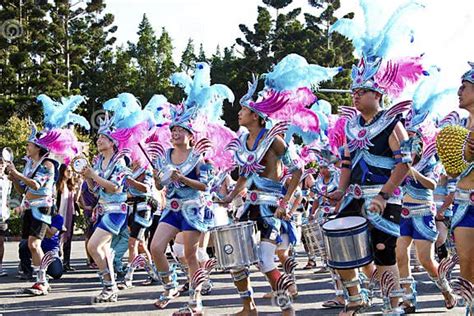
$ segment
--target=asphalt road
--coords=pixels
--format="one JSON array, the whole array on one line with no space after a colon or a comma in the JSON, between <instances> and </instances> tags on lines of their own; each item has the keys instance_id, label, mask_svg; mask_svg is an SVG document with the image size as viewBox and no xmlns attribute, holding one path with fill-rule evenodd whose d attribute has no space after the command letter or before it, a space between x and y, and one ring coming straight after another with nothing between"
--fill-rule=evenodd
<instances>
[{"instance_id":1,"label":"asphalt road","mask_svg":"<svg viewBox=\"0 0 474 316\"><path fill-rule=\"evenodd\" d=\"M40 297L30 297L20 293L21 289L31 286L31 282L20 281L16 276L16 268L18 264L17 242L6 242L5 249L4 266L10 275L0 278L0 315L81 315L85 314L94 315L106 314L111 315L169 315L185 304L187 297L180 297L169 304L166 310L158 310L152 305L162 290L162 286L141 286L139 283L146 278L145 272L139 270L135 275L135 288L120 292L118 302L101 305L92 304L92 297L100 292L98 278L95 270L87 269L83 242L75 241L72 246L72 264L77 271L67 273L59 280L51 280L52 290L49 295ZM322 308L322 302L333 297L333 290L329 274L315 274L307 270L298 269L296 275L299 292L299 296L294 305L297 315L337 315L339 310ZM214 288L210 296L204 296L205 315L227 315L240 311L240 301L229 274L216 272L212 274ZM418 310L416 315L464 315L464 308L458 307L448 312L444 307L441 295L425 273L421 272L413 274L418 282ZM271 300L263 299L262 295L270 289L265 279L257 270L253 270L252 277L254 291L260 315L280 315L278 307L272 305ZM376 300L374 310L366 315L379 315L381 300ZM305 263L305 257L298 256L299 267L303 267ZM181 277L181 283L185 278Z\"/></svg>"}]
</instances>

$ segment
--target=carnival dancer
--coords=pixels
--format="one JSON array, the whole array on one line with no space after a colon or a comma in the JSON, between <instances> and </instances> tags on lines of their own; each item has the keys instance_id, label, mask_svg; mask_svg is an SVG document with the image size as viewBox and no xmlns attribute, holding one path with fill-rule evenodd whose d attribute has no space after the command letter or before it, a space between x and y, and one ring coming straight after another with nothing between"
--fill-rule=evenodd
<instances>
[{"instance_id":1,"label":"carnival dancer","mask_svg":"<svg viewBox=\"0 0 474 316\"><path fill-rule=\"evenodd\" d=\"M474 292L474 258L471 253L472 247L472 241L474 237L474 210L472 197L474 188L473 184L474 150L474 135L470 132L473 123L472 118L474 115L474 63L469 63L472 68L461 77L462 83L458 91L459 101L459 108L469 111L469 118L462 123L463 127L453 125L449 125L442 129L437 139L437 150L439 155L448 175L454 178L458 177L453 208L453 215L451 223L451 228L454 233L457 253L459 257L460 271L460 277L452 282L454 291L464 299L467 307L466 315L473 314L473 303L472 296Z\"/></svg>"},{"instance_id":2,"label":"carnival dancer","mask_svg":"<svg viewBox=\"0 0 474 316\"><path fill-rule=\"evenodd\" d=\"M338 218L348 216L365 216L372 225L369 233L377 274L365 274L372 279L378 275L384 302L383 313L389 315L397 315L404 312L398 306L401 295L395 251L396 241L400 234L401 193L399 187L408 172L411 156L409 150L405 149L408 138L406 130L400 121L402 113L409 110L411 102L407 101L397 104L386 110L382 109L384 95L394 98L399 96L408 82L414 82L424 74L420 57L393 59L385 58L394 44L401 41L391 37L393 28L400 27L398 19L417 5L412 3L397 9L385 24L379 22L380 29L375 29L371 21L380 19L380 12L374 8L374 3L365 0L361 1L365 24L359 26L358 21L347 19L338 20L331 28L331 32L337 31L353 40L356 50L361 56L358 66L353 66L351 76L354 108L342 108L342 115L347 118L345 131L346 137L339 188L329 196L337 202L347 193L340 207ZM338 270L346 292L346 305L340 315L353 315L365 307L368 303L359 290L359 279L354 269ZM409 33L410 27L403 25L404 29Z\"/></svg>"},{"instance_id":3,"label":"carnival dancer","mask_svg":"<svg viewBox=\"0 0 474 316\"><path fill-rule=\"evenodd\" d=\"M315 178L314 180L313 172L315 171L310 163L305 166L305 171L303 175L303 178L300 184L302 196L301 209L301 223L305 223L308 222L311 207L314 202L314 193L312 193L311 188L314 184ZM302 234L301 239L303 246L308 258L306 265L301 269L306 270L311 269L316 266L316 260L315 256L311 255L309 251L306 238ZM307 173L307 169L308 170L314 171L310 173Z\"/></svg>"},{"instance_id":4,"label":"carnival dancer","mask_svg":"<svg viewBox=\"0 0 474 316\"><path fill-rule=\"evenodd\" d=\"M97 146L99 154L92 167L88 166L81 173L86 181L90 191L94 193L98 198L98 202L94 210L97 215L97 219L94 232L90 238L87 246L90 254L97 265L99 270L98 274L102 284L102 290L100 294L94 298L94 303L112 302L117 301L118 295L118 290L115 279L113 262L114 256L111 246L112 237L118 234L126 222L127 214L127 204L126 206L127 195L124 186L125 176L131 172L126 165L124 156L126 152L120 148L120 136L121 131L113 131L113 117L111 120L107 115L101 123L98 133Z\"/></svg>"},{"instance_id":5,"label":"carnival dancer","mask_svg":"<svg viewBox=\"0 0 474 316\"><path fill-rule=\"evenodd\" d=\"M167 150L165 156L157 160L157 168L164 169L160 174L155 172L155 180L159 189L166 185L166 206L163 212L152 242L151 251L165 290L155 304L157 308L165 308L171 300L178 295L175 267L170 267L165 255L165 251L170 240L174 238L179 231L183 232L184 242L184 254L188 268L190 284L188 305L176 313L181 314L189 314L193 315L202 313L202 304L200 292L202 284L207 277L208 271L198 266L197 250L201 233L207 231L210 224L205 218L206 204L202 193L207 190L209 179L209 169L205 163L203 155L212 145L205 137L197 141L194 127L199 121L195 120L202 110L210 115L217 115L224 99L234 100L232 92L225 85L210 85L210 67L205 63L197 63L193 80L186 74L179 73L172 76L172 83L183 87L188 96L184 103L171 108L172 119L170 123L172 148Z\"/></svg>"},{"instance_id":6,"label":"carnival dancer","mask_svg":"<svg viewBox=\"0 0 474 316\"><path fill-rule=\"evenodd\" d=\"M293 194L299 182L302 172L300 167L294 164L294 158L289 156L286 145L282 138L277 135L285 129L285 123L276 124L270 131L264 128L267 113L260 111L266 107L270 107L275 111L284 106L284 100L278 95L273 96L269 99L256 103L250 102L253 93L252 88L248 94L241 99L242 107L238 115L239 125L245 127L249 130L249 134L245 134L230 144L229 148L234 150L238 156L237 162L243 162L240 176L233 191L222 200L225 203L230 203L247 186L249 190L247 193L245 209L239 220L241 221L252 220L256 221L261 237L259 249L259 267L261 272L265 274L273 290L278 291L283 290L283 294L287 296L285 288L278 288L279 284L286 283L287 276L279 272L273 260L277 245L281 242L280 235L281 218L287 217L287 205ZM253 293L249 280L249 270L231 271L240 296L243 300L244 308L240 314L245 315L257 314ZM286 164L293 177L285 196L281 196L282 188L280 181L281 173L281 163ZM287 313L292 311L289 296L286 303L279 306ZM253 87L255 88L258 81L254 80ZM253 172L255 166L259 167Z\"/></svg>"},{"instance_id":7,"label":"carnival dancer","mask_svg":"<svg viewBox=\"0 0 474 316\"><path fill-rule=\"evenodd\" d=\"M310 220L316 220L320 234L322 234L322 225L329 220L329 216L336 216L336 208L328 197L331 193L337 190L339 183L339 176L340 172L334 164L339 160L338 155L333 153L329 146L326 146L321 149L316 149L316 158L319 168L319 172L314 184L311 188L315 198L310 213ZM330 272L336 295L335 299L330 299L324 302L321 306L328 308L339 308L344 307L345 300L342 284L339 276L334 269L327 266L327 262L326 250L322 239L320 242L321 255L324 265L320 269L315 271L314 273Z\"/></svg>"},{"instance_id":8,"label":"carnival dancer","mask_svg":"<svg viewBox=\"0 0 474 316\"><path fill-rule=\"evenodd\" d=\"M72 130L64 127L75 122L71 117L76 115L71 113L85 99L79 95L64 99L62 104L53 101L45 95L41 95L36 99L43 104L44 116L43 122L46 129L39 133L35 124L30 122L31 133L28 139L26 150L26 165L22 173L18 172L12 162L7 163L6 172L18 193L25 196L22 202L23 216L22 239L28 239L28 247L31 253L33 270L36 275L36 283L25 292L34 295L48 295L49 286L46 274L48 266L54 259L53 253L44 254L41 247L41 243L51 222L51 209L54 203L55 191L55 184L59 175L59 162L49 157L50 153L60 156L68 163L80 150L79 144Z\"/></svg>"},{"instance_id":9,"label":"carnival dancer","mask_svg":"<svg viewBox=\"0 0 474 316\"><path fill-rule=\"evenodd\" d=\"M143 267L150 273L152 278L156 273L153 272L154 267L149 263L152 261L151 255L147 247L145 237L145 231L152 225L152 213L154 213L152 198L154 183L152 170L150 165L144 161L140 162L138 159L132 160L131 171L131 175L126 178L127 192L127 202L129 206L128 224L130 232L130 236L128 246L129 255L128 262L128 268L123 283L119 284L119 289L124 289L132 287L133 275L136 268Z\"/></svg>"},{"instance_id":10,"label":"carnival dancer","mask_svg":"<svg viewBox=\"0 0 474 316\"><path fill-rule=\"evenodd\" d=\"M397 241L396 251L397 255L397 263L400 275L400 283L405 293L401 304L406 314L416 312L416 280L411 276L409 255L412 242L414 243L418 260L435 284L439 288L445 299L446 308L451 309L455 307L456 301L445 274L439 270L439 265L434 259L434 243L438 236L435 221L436 208L433 198L433 191L439 178L441 164L435 158L436 151L434 139L436 129L430 117L427 117L434 105L431 101L425 106L422 101L422 97L430 98L429 94L424 96L424 85L432 83L427 80L421 84L415 93L414 98L417 102L408 113L404 124L410 138L413 164L403 186L403 201L400 224L400 236Z\"/></svg>"}]
</instances>

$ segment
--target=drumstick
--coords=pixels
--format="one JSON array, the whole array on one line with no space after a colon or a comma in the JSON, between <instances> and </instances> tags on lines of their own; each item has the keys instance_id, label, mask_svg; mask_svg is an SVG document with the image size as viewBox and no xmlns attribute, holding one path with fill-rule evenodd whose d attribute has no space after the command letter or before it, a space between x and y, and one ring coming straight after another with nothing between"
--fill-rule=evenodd
<instances>
[{"instance_id":1,"label":"drumstick","mask_svg":"<svg viewBox=\"0 0 474 316\"><path fill-rule=\"evenodd\" d=\"M148 154L142 146L140 142L139 141L138 145L141 150L150 164L155 171L156 169L151 159Z\"/></svg>"}]
</instances>

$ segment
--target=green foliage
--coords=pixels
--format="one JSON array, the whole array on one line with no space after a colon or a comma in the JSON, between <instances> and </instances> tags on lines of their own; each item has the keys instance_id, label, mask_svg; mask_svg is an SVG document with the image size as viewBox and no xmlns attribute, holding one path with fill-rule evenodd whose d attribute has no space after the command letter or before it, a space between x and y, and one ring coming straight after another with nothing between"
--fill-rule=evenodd
<instances>
[{"instance_id":1,"label":"green foliage","mask_svg":"<svg viewBox=\"0 0 474 316\"><path fill-rule=\"evenodd\" d=\"M117 27L114 23L114 16L106 11L106 0L95 0L80 4L73 0L45 1L23 0L20 17L17 0L2 1L0 21L11 19L21 21L23 32L20 37L12 39L0 38L0 123L11 129L10 135L27 137L16 121L30 116L36 123L42 120L41 108L35 101L35 97L42 92L54 98L79 93L88 97L87 104L81 106L78 112L92 121L103 102L122 92L131 92L145 105L154 94L164 94L173 103L179 102L183 97L181 89L171 87L169 78L176 70L191 74L196 61L205 61L212 64L212 81L229 85L238 100L247 90L247 82L253 73L263 74L288 53L296 53L306 58L308 62L326 66L342 66L345 70L332 81L322 83L320 88L331 88L344 89L350 86L349 70L354 62L352 44L340 34L328 34L328 27L335 22L334 11L340 7L340 0L308 0L308 4L312 7L311 14L305 13L302 20L302 8L288 9L293 0L262 0L255 23L250 26L239 24L242 34L231 47L217 48L212 56L206 55L203 44L196 50L193 39L189 39L178 66L173 60L172 35L163 27L160 33L156 34L148 18L145 14L137 29L138 39L136 43L129 42L126 46L114 46ZM334 113L339 105L350 105L350 95L316 93L318 97L329 101L333 106ZM226 104L223 117L234 130L238 128L235 118L240 107ZM89 139L95 134L94 130L79 136L81 140L90 144L90 152L95 153L95 143ZM16 149L25 145L16 138L9 139L1 130L0 143L9 140Z\"/></svg>"},{"instance_id":2,"label":"green foliage","mask_svg":"<svg viewBox=\"0 0 474 316\"><path fill-rule=\"evenodd\" d=\"M29 125L27 119L21 119L16 116L11 116L8 120L5 125L0 125L0 149L6 147L10 147L14 154L14 161L16 166L22 164L22 159L26 154L26 142L29 135L30 131Z\"/></svg>"}]
</instances>

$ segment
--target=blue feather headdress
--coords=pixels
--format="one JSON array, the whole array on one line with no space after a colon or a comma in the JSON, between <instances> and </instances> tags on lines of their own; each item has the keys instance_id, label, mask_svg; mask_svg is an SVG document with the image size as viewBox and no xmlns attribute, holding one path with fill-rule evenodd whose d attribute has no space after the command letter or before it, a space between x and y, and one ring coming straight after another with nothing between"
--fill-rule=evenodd
<instances>
[{"instance_id":1,"label":"blue feather headdress","mask_svg":"<svg viewBox=\"0 0 474 316\"><path fill-rule=\"evenodd\" d=\"M382 27L375 25L380 19L380 11L375 8L375 0L358 0L364 14L364 23L359 23L351 19L340 19L330 27L330 32L338 32L351 40L361 59L358 65L353 65L351 74L352 82L351 90L362 89L371 90L394 97L399 96L408 82L416 82L422 74L427 75L421 64L421 56L399 58L390 60L386 59L394 46L406 42L414 42L413 31L405 25L401 25L400 18L407 13L422 6L412 0L396 9Z\"/></svg>"},{"instance_id":2,"label":"blue feather headdress","mask_svg":"<svg viewBox=\"0 0 474 316\"><path fill-rule=\"evenodd\" d=\"M215 84L211 85L210 66L204 62L198 62L196 65L193 78L185 73L176 73L171 76L171 80L172 84L181 87L184 91L187 97L181 105L171 108L172 121L170 127L180 126L193 133L192 121L199 115L205 115L208 122L218 122L223 113L222 106L225 99L232 103L234 100L234 95L230 89L225 85L221 84Z\"/></svg>"},{"instance_id":3,"label":"blue feather headdress","mask_svg":"<svg viewBox=\"0 0 474 316\"><path fill-rule=\"evenodd\" d=\"M440 90L437 83L440 81L440 72L438 68L432 67L430 70L430 75L419 84L414 93L412 106L405 118L405 127L407 131L416 132L423 135L423 128L427 133L428 131L422 126L427 124L429 119L431 121L434 117L433 115L435 107L440 105L444 98L450 95L454 95L456 93L456 89L450 88Z\"/></svg>"},{"instance_id":4,"label":"blue feather headdress","mask_svg":"<svg viewBox=\"0 0 474 316\"><path fill-rule=\"evenodd\" d=\"M85 97L78 95L72 96L65 98L61 98L61 103L53 100L45 94L41 94L36 99L43 107L44 120L43 120L45 128L49 129L62 128L66 127L71 124L77 124L88 130L90 129L90 125L85 117L73 113L78 107L82 103L86 101Z\"/></svg>"},{"instance_id":5,"label":"blue feather headdress","mask_svg":"<svg viewBox=\"0 0 474 316\"><path fill-rule=\"evenodd\" d=\"M467 81L474 84L474 62L468 62L469 66L470 64L471 69L466 72L462 77L462 81Z\"/></svg>"}]
</instances>

